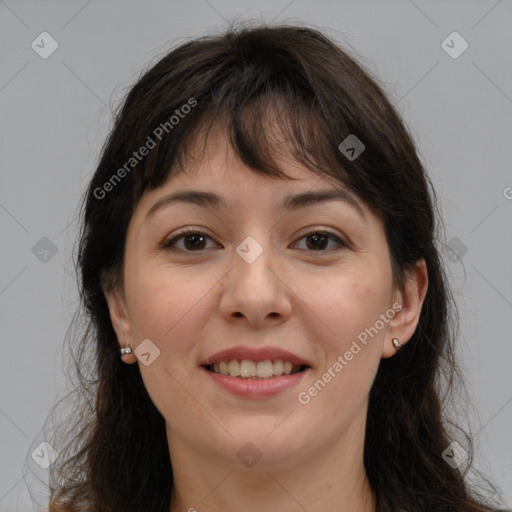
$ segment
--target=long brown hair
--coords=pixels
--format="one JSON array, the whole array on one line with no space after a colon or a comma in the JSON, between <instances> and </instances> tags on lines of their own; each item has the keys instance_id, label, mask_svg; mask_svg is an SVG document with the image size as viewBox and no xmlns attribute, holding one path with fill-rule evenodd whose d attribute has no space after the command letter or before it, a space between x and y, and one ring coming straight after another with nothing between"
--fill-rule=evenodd
<instances>
[{"instance_id":1,"label":"long brown hair","mask_svg":"<svg viewBox=\"0 0 512 512\"><path fill-rule=\"evenodd\" d=\"M54 438L60 457L52 467L50 510L129 512L169 512L173 478L164 420L147 393L138 366L121 363L117 341L101 284L121 278L127 226L140 196L186 169L187 148L218 121L226 124L232 146L241 160L252 170L274 179L287 179L271 157L277 149L267 134L272 119L277 119L294 158L321 176L329 175L345 185L382 216L390 249L395 283L402 285L405 271L421 257L427 261L429 287L414 336L394 358L382 359L370 394L363 460L369 481L377 497L377 511L483 511L492 509L464 480L471 463L471 437L462 435L458 439L470 456L464 465L455 469L441 457L458 432L447 415L458 375L454 354L454 341L457 335L457 312L447 284L438 245L441 229L435 193L401 117L371 75L346 52L319 31L301 26L231 26L225 33L191 40L170 51L138 79L122 105L84 198L82 228L77 259L84 331L73 353L78 380L71 417ZM349 159L338 147L351 133L363 142L366 147L357 159ZM144 146L152 146L144 157L134 159L134 153Z\"/></svg>"}]
</instances>

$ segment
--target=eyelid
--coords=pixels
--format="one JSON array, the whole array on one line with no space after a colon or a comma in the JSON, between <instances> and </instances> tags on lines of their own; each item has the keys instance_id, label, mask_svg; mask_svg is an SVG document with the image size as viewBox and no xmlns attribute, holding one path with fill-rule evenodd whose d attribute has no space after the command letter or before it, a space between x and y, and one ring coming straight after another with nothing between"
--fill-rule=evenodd
<instances>
[{"instance_id":1,"label":"eyelid","mask_svg":"<svg viewBox=\"0 0 512 512\"><path fill-rule=\"evenodd\" d=\"M300 240L307 237L315 234L326 235L335 241L337 246L336 248L332 248L328 250L318 250L320 251L307 250L305 251L314 256L316 252L318 256L327 255L339 252L341 249L349 247L349 243L341 236L335 232L328 228L322 227L315 227L301 234L294 243L295 244Z\"/></svg>"},{"instance_id":2,"label":"eyelid","mask_svg":"<svg viewBox=\"0 0 512 512\"><path fill-rule=\"evenodd\" d=\"M185 236L189 234L194 234L203 235L213 240L213 237L206 232L205 232L204 228L194 228L189 227L179 230L173 234L171 238L167 236L158 244L160 248L164 249L168 249L172 248L172 244ZM191 251L183 251L186 252L193 252ZM200 252L199 250L194 252Z\"/></svg>"},{"instance_id":3,"label":"eyelid","mask_svg":"<svg viewBox=\"0 0 512 512\"><path fill-rule=\"evenodd\" d=\"M304 232L295 240L294 245L302 239L315 234L326 235L336 242L337 248L326 250L321 250L317 251L304 249L304 251L313 254L318 253L319 256L332 254L337 252L344 248L350 248L350 243L329 228L323 227L312 227L307 231ZM158 247L165 250L173 250L175 243L189 234L193 234L202 235L214 241L213 237L204 231L204 228L196 228L186 227L173 234L172 238L165 237ZM180 252L187 254L197 253L199 254L207 249L201 249L197 251L188 251L179 249Z\"/></svg>"}]
</instances>

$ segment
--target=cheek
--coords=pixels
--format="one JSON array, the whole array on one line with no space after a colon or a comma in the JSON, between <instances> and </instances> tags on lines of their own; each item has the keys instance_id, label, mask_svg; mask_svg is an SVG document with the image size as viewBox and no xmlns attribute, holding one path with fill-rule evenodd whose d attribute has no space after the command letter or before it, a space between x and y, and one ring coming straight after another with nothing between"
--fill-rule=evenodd
<instances>
[{"instance_id":1,"label":"cheek","mask_svg":"<svg viewBox=\"0 0 512 512\"><path fill-rule=\"evenodd\" d=\"M365 406L381 359L385 328L376 331L372 329L383 313L387 310L386 293L366 284L340 280L315 300L311 297L309 305L322 321L317 323L324 326L316 338L317 346L321 347L320 364L315 370L315 376L304 386L298 390L297 400L307 418L322 418L322 425L328 425L332 431L343 430Z\"/></svg>"},{"instance_id":2,"label":"cheek","mask_svg":"<svg viewBox=\"0 0 512 512\"><path fill-rule=\"evenodd\" d=\"M178 301L173 299L174 295L172 291L174 287L172 282L168 282L158 273L147 268L140 267L131 269L127 266L126 274L130 277L126 281L125 287L129 298L128 304L131 321L132 332L135 337L157 338L158 333L163 327L165 323L171 325L173 313L179 305Z\"/></svg>"},{"instance_id":3,"label":"cheek","mask_svg":"<svg viewBox=\"0 0 512 512\"><path fill-rule=\"evenodd\" d=\"M355 270L345 272L333 273L327 278L301 280L297 278L297 291L301 299L314 314L310 318L316 319L320 329L316 333L330 342L331 349L342 349L367 328L371 327L388 309L391 289L389 276L376 272Z\"/></svg>"},{"instance_id":4,"label":"cheek","mask_svg":"<svg viewBox=\"0 0 512 512\"><path fill-rule=\"evenodd\" d=\"M309 286L304 282L304 302L312 313L307 316L316 326L311 330L316 341L320 363L316 377L321 379L316 388L311 390L312 401L321 409L320 404L328 405L332 414L339 414L358 407L365 401L380 362L387 323L380 319L388 312L391 288L391 277L382 272L382 267L376 268L372 273L372 265L365 265L363 270L334 274L320 286L319 282L309 281Z\"/></svg>"},{"instance_id":5,"label":"cheek","mask_svg":"<svg viewBox=\"0 0 512 512\"><path fill-rule=\"evenodd\" d=\"M160 347L177 344L176 349L183 347L183 343L177 343L187 338L187 331L191 329L198 324L199 318L211 313L207 308L208 300L208 294L218 281L218 276L214 275L203 274L201 278L194 277L189 272L172 269L162 265L131 267L130 279L126 283L127 296L130 297L129 306L132 329L132 334L138 339L150 338Z\"/></svg>"}]
</instances>

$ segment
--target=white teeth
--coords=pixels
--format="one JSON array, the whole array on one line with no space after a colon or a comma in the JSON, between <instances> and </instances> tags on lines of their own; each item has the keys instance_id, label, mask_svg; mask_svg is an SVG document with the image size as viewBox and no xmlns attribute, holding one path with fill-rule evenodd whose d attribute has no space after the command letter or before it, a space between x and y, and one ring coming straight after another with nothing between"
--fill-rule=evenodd
<instances>
[{"instance_id":1,"label":"white teeth","mask_svg":"<svg viewBox=\"0 0 512 512\"><path fill-rule=\"evenodd\" d=\"M227 375L234 377L249 378L255 378L266 379L274 376L289 375L298 371L301 367L293 364L289 361L277 360L274 361L268 360L257 362L249 360L232 360L230 361L222 361L213 364L213 371L218 374Z\"/></svg>"},{"instance_id":2,"label":"white teeth","mask_svg":"<svg viewBox=\"0 0 512 512\"><path fill-rule=\"evenodd\" d=\"M228 366L229 370L229 375L234 376L236 377L241 375L241 366L239 361L237 360L233 360L231 361L230 361Z\"/></svg>"},{"instance_id":3,"label":"white teeth","mask_svg":"<svg viewBox=\"0 0 512 512\"><path fill-rule=\"evenodd\" d=\"M268 360L260 362L257 362L256 367L256 376L262 378L267 378L272 377L273 373L273 366L272 361Z\"/></svg>"},{"instance_id":4,"label":"white teeth","mask_svg":"<svg viewBox=\"0 0 512 512\"><path fill-rule=\"evenodd\" d=\"M228 375L229 373L228 365L225 361L221 361L220 364L220 373L224 375Z\"/></svg>"},{"instance_id":5,"label":"white teeth","mask_svg":"<svg viewBox=\"0 0 512 512\"><path fill-rule=\"evenodd\" d=\"M273 374L278 376L283 374L283 361L281 360L277 360L273 362Z\"/></svg>"},{"instance_id":6,"label":"white teeth","mask_svg":"<svg viewBox=\"0 0 512 512\"><path fill-rule=\"evenodd\" d=\"M241 376L246 378L249 377L255 377L256 375L256 364L254 361L246 360L242 360L240 364L240 370Z\"/></svg>"}]
</instances>

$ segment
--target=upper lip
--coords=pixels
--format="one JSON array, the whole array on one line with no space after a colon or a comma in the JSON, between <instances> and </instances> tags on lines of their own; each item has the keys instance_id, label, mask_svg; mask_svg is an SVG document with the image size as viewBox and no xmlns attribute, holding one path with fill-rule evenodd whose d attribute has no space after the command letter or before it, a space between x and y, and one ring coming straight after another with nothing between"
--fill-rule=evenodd
<instances>
[{"instance_id":1,"label":"upper lip","mask_svg":"<svg viewBox=\"0 0 512 512\"><path fill-rule=\"evenodd\" d=\"M202 362L200 366L206 366L224 361L239 360L248 360L258 362L269 360L279 360L288 361L295 365L306 366L310 366L309 362L290 352L277 347L270 347L256 348L244 346L237 346L224 350L220 351L209 357Z\"/></svg>"}]
</instances>

